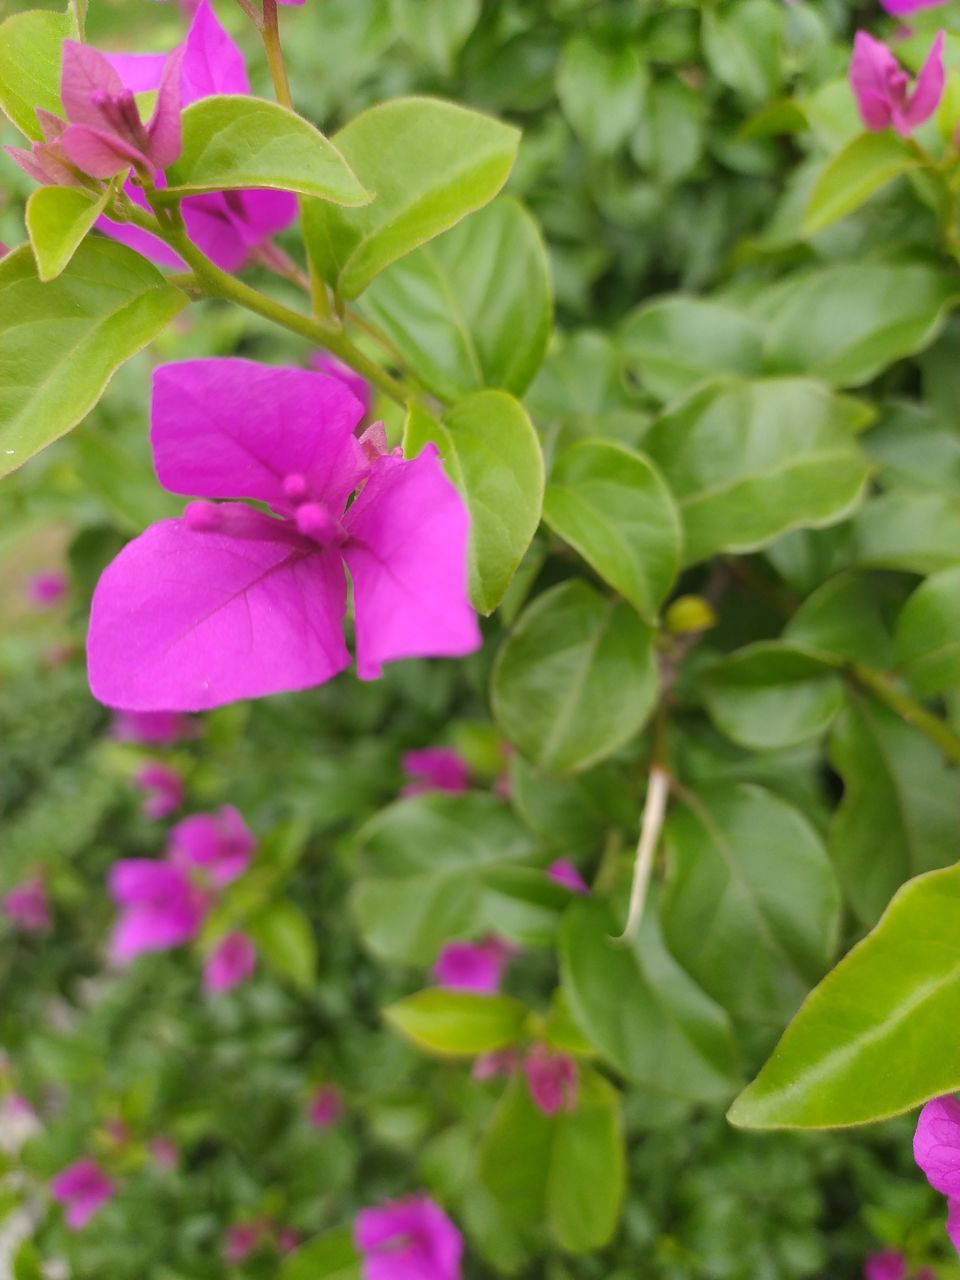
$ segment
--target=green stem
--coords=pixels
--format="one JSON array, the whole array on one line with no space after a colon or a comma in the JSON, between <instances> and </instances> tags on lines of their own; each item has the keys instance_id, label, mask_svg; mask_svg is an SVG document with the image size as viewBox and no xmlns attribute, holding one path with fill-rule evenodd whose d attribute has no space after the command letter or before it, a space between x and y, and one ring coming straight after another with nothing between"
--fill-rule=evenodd
<instances>
[{"instance_id":1,"label":"green stem","mask_svg":"<svg viewBox=\"0 0 960 1280\"><path fill-rule=\"evenodd\" d=\"M277 4L277 0L263 0L263 14L261 26L261 34L277 100L288 109L293 110L293 103L280 40Z\"/></svg>"},{"instance_id":2,"label":"green stem","mask_svg":"<svg viewBox=\"0 0 960 1280\"><path fill-rule=\"evenodd\" d=\"M871 693L882 703L906 722L924 734L939 747L949 761L960 764L960 737L942 719L930 712L895 685L888 676L862 663L852 662L846 668L852 680Z\"/></svg>"}]
</instances>

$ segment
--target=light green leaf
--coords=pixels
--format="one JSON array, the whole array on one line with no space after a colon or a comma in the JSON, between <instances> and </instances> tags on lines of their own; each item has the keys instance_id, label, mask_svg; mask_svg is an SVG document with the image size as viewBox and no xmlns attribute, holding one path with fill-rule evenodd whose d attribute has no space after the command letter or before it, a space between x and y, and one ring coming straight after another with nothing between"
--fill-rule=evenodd
<instances>
[{"instance_id":1,"label":"light green leaf","mask_svg":"<svg viewBox=\"0 0 960 1280\"><path fill-rule=\"evenodd\" d=\"M754 785L715 782L698 787L692 804L671 809L665 828L668 873L661 914L665 939L673 954L700 986L733 1016L748 1021L781 1025L825 970L835 948L841 901L834 873L820 838L800 811L772 793Z\"/></svg>"},{"instance_id":2,"label":"light green leaf","mask_svg":"<svg viewBox=\"0 0 960 1280\"><path fill-rule=\"evenodd\" d=\"M861 134L832 156L820 175L809 198L803 225L804 234L815 235L857 209L873 195L895 178L923 164L922 156L911 148L906 140L888 130L883 132Z\"/></svg>"},{"instance_id":3,"label":"light green leaf","mask_svg":"<svg viewBox=\"0 0 960 1280\"><path fill-rule=\"evenodd\" d=\"M925 696L945 691L960 684L960 567L944 571L929 578L916 590L906 603L897 621L895 637L895 660L903 675L919 695Z\"/></svg>"},{"instance_id":4,"label":"light green leaf","mask_svg":"<svg viewBox=\"0 0 960 1280\"><path fill-rule=\"evenodd\" d=\"M31 247L25 245L0 260L0 476L18 468L36 452L74 427L98 401L116 368L152 340L187 302L187 296L165 282L160 273L145 258L114 242L93 236L80 245L69 265L55 281L45 284L38 279Z\"/></svg>"},{"instance_id":5,"label":"light green leaf","mask_svg":"<svg viewBox=\"0 0 960 1280\"><path fill-rule=\"evenodd\" d=\"M722 373L749 375L761 372L762 340L760 330L748 316L721 302L678 295L652 301L633 312L623 324L621 342L629 369L653 395L665 402L687 392L705 378Z\"/></svg>"},{"instance_id":6,"label":"light green leaf","mask_svg":"<svg viewBox=\"0 0 960 1280\"><path fill-rule=\"evenodd\" d=\"M496 798L483 794L434 794L400 800L377 815L357 836L363 871L354 891L353 908L365 944L382 959L422 966L433 964L443 944L453 938L473 938L488 930L487 876L503 866L528 860L535 850L530 836Z\"/></svg>"},{"instance_id":7,"label":"light green leaf","mask_svg":"<svg viewBox=\"0 0 960 1280\"><path fill-rule=\"evenodd\" d=\"M248 922L248 928L263 959L281 975L303 990L310 991L316 982L317 953L316 943L310 921L302 909L291 902L280 900L271 903Z\"/></svg>"},{"instance_id":8,"label":"light green leaf","mask_svg":"<svg viewBox=\"0 0 960 1280\"><path fill-rule=\"evenodd\" d=\"M183 111L183 150L175 165L167 170L168 194L175 197L212 191L265 188L290 191L339 205L364 206L372 199L337 148L306 120L277 103L242 95L213 95L191 104Z\"/></svg>"},{"instance_id":9,"label":"light green leaf","mask_svg":"<svg viewBox=\"0 0 960 1280\"><path fill-rule=\"evenodd\" d=\"M352 1232L349 1227L313 1238L296 1249L282 1260L279 1267L278 1280L360 1280L360 1258L353 1243Z\"/></svg>"},{"instance_id":10,"label":"light green leaf","mask_svg":"<svg viewBox=\"0 0 960 1280\"><path fill-rule=\"evenodd\" d=\"M544 518L553 531L577 550L600 576L634 606L646 622L654 624L660 605L673 584L680 567L682 546L682 524L671 494L654 467L642 455L604 439L577 442L562 453L556 461L544 499Z\"/></svg>"},{"instance_id":11,"label":"light green leaf","mask_svg":"<svg viewBox=\"0 0 960 1280\"><path fill-rule=\"evenodd\" d=\"M580 901L566 913L560 936L560 955L563 983L571 1014L584 1034L616 1069L635 1084L655 1092L701 1102L714 1102L729 1097L738 1083L737 1052L727 1014L694 983L664 947L655 901L650 899L638 936L625 945L616 939L621 927L605 903Z\"/></svg>"},{"instance_id":12,"label":"light green leaf","mask_svg":"<svg viewBox=\"0 0 960 1280\"><path fill-rule=\"evenodd\" d=\"M492 704L495 718L506 735L532 763L557 773L581 770L605 758L639 732L653 708L657 684L657 670L653 650L653 633L626 603L604 599L583 581L566 581L543 594L523 613L498 654L493 673Z\"/></svg>"},{"instance_id":13,"label":"light green leaf","mask_svg":"<svg viewBox=\"0 0 960 1280\"><path fill-rule=\"evenodd\" d=\"M618 1219L624 1191L625 1163L618 1094L606 1080L581 1064L577 1105L572 1111L562 1110L551 1117L543 1115L531 1101L525 1080L517 1075L509 1085L480 1144L478 1173L510 1221L523 1228L544 1228L563 1249L576 1253L600 1248L612 1238Z\"/></svg>"},{"instance_id":14,"label":"light green leaf","mask_svg":"<svg viewBox=\"0 0 960 1280\"><path fill-rule=\"evenodd\" d=\"M956 944L960 923L960 866L921 876L903 885L872 933L852 950L809 996L757 1079L738 1097L728 1115L733 1124L749 1128L825 1128L872 1122L905 1112L932 1098L960 1090L960 1039L951 1033L960 1012L960 969Z\"/></svg>"},{"instance_id":15,"label":"light green leaf","mask_svg":"<svg viewBox=\"0 0 960 1280\"><path fill-rule=\"evenodd\" d=\"M781 75L783 12L781 6L769 0L736 0L731 4L704 11L702 33L704 53L710 68L717 78L748 103L761 104L772 98L780 87Z\"/></svg>"},{"instance_id":16,"label":"light green leaf","mask_svg":"<svg viewBox=\"0 0 960 1280\"><path fill-rule=\"evenodd\" d=\"M627 140L640 123L646 74L637 49L621 42L617 47L604 48L589 35L576 35L568 42L562 53L557 71L556 89L561 108L575 131L593 151L602 155L611 153Z\"/></svg>"},{"instance_id":17,"label":"light green leaf","mask_svg":"<svg viewBox=\"0 0 960 1280\"><path fill-rule=\"evenodd\" d=\"M420 1048L439 1055L471 1057L510 1046L519 1039L529 1012L525 1005L505 995L488 995L435 988L421 991L397 1002L383 1010L383 1016L388 1023Z\"/></svg>"},{"instance_id":18,"label":"light green leaf","mask_svg":"<svg viewBox=\"0 0 960 1280\"><path fill-rule=\"evenodd\" d=\"M956 857L956 833L960 828L960 789L956 772L945 765L938 747L895 715L865 696L852 697L830 740L830 763L844 781L844 795L830 827L829 846L844 892L855 912L866 924L874 924L898 887L912 876L947 865Z\"/></svg>"},{"instance_id":19,"label":"light green leaf","mask_svg":"<svg viewBox=\"0 0 960 1280\"><path fill-rule=\"evenodd\" d=\"M482 614L490 614L502 599L539 524L543 498L543 460L537 435L520 402L502 391L480 391L461 400L447 411L440 422L419 411L408 416L403 447L407 456L414 456L429 439L436 443L451 479L463 495L472 519L468 555L470 600Z\"/></svg>"},{"instance_id":20,"label":"light green leaf","mask_svg":"<svg viewBox=\"0 0 960 1280\"><path fill-rule=\"evenodd\" d=\"M477 23L481 12L481 0L444 0L441 5L432 0L390 0L390 16L394 29L409 46L424 57L441 72L448 74L452 71L455 57Z\"/></svg>"},{"instance_id":21,"label":"light green leaf","mask_svg":"<svg viewBox=\"0 0 960 1280\"><path fill-rule=\"evenodd\" d=\"M860 502L869 467L852 434L870 413L860 401L833 394L815 382L798 379L743 380L720 377L704 385L656 420L643 442L676 497L684 523L687 561L693 563L721 551L753 551L793 528L826 526L842 519Z\"/></svg>"},{"instance_id":22,"label":"light green leaf","mask_svg":"<svg viewBox=\"0 0 960 1280\"><path fill-rule=\"evenodd\" d=\"M320 274L343 298L357 298L380 271L490 201L502 187L512 167L519 143L519 131L485 115L446 102L424 98L396 98L365 111L337 134L333 141L364 185L376 196L366 209L349 212L315 201L305 206L304 229L312 261Z\"/></svg>"},{"instance_id":23,"label":"light green leaf","mask_svg":"<svg viewBox=\"0 0 960 1280\"><path fill-rule=\"evenodd\" d=\"M885 568L926 575L954 566L960 561L960 499L949 495L926 492L895 491L870 499L856 515L850 531L849 560L856 565L873 568Z\"/></svg>"},{"instance_id":24,"label":"light green leaf","mask_svg":"<svg viewBox=\"0 0 960 1280\"><path fill-rule=\"evenodd\" d=\"M54 279L62 273L103 210L110 194L106 190L99 199L78 188L46 186L34 190L27 201L25 220L37 265L39 279L45 283Z\"/></svg>"},{"instance_id":25,"label":"light green leaf","mask_svg":"<svg viewBox=\"0 0 960 1280\"><path fill-rule=\"evenodd\" d=\"M18 129L30 139L39 140L43 136L34 110L39 107L57 115L64 114L60 98L60 75L63 40L74 34L70 15L40 10L29 10L11 15L0 26L0 107Z\"/></svg>"},{"instance_id":26,"label":"light green leaf","mask_svg":"<svg viewBox=\"0 0 960 1280\"><path fill-rule=\"evenodd\" d=\"M708 710L717 727L739 745L756 750L774 750L795 745L825 733L843 704L843 685L830 664L820 657L780 642L771 641L752 644L736 652L702 674L699 683Z\"/></svg>"},{"instance_id":27,"label":"light green leaf","mask_svg":"<svg viewBox=\"0 0 960 1280\"><path fill-rule=\"evenodd\" d=\"M515 200L502 197L383 271L364 293L363 307L398 350L426 387L440 397L451 400L482 387L499 387L519 395L525 391L543 360L551 325L552 305L548 258L537 224Z\"/></svg>"}]
</instances>

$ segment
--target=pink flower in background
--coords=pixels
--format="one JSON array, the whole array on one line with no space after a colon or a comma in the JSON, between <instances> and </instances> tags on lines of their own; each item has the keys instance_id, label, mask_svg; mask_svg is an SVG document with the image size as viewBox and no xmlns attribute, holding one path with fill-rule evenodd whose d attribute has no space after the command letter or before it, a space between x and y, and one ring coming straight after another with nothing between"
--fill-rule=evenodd
<instances>
[{"instance_id":1,"label":"pink flower in background","mask_svg":"<svg viewBox=\"0 0 960 1280\"><path fill-rule=\"evenodd\" d=\"M469 770L466 762L461 755L452 748L442 747L432 747L405 753L402 759L404 773L412 780L403 787L401 795L411 796L439 790L455 793L465 792L469 787Z\"/></svg>"},{"instance_id":2,"label":"pink flower in background","mask_svg":"<svg viewBox=\"0 0 960 1280\"><path fill-rule=\"evenodd\" d=\"M170 949L191 940L199 931L211 901L210 896L193 883L186 869L168 862L145 859L118 860L109 872L109 892L121 910L111 943L111 953L117 961L124 963L145 952Z\"/></svg>"},{"instance_id":3,"label":"pink flower in background","mask_svg":"<svg viewBox=\"0 0 960 1280\"><path fill-rule=\"evenodd\" d=\"M914 1158L932 1187L948 1198L947 1231L955 1247L960 1253L960 1102L950 1094L930 1101L924 1105L919 1116L914 1138Z\"/></svg>"},{"instance_id":4,"label":"pink flower in background","mask_svg":"<svg viewBox=\"0 0 960 1280\"><path fill-rule=\"evenodd\" d=\"M111 735L115 740L143 745L170 745L182 739L194 736L196 724L189 717L178 712L164 711L135 711L119 710L114 714Z\"/></svg>"},{"instance_id":5,"label":"pink flower in background","mask_svg":"<svg viewBox=\"0 0 960 1280\"><path fill-rule=\"evenodd\" d=\"M74 1231L82 1229L90 1219L115 1193L115 1185L92 1159L86 1158L74 1163L59 1173L50 1184L50 1190L53 1197L65 1207L67 1225Z\"/></svg>"},{"instance_id":6,"label":"pink flower in background","mask_svg":"<svg viewBox=\"0 0 960 1280\"><path fill-rule=\"evenodd\" d=\"M2 899L3 910L9 920L24 932L41 933L48 931L51 926L51 919L44 885L39 878L34 877L11 889Z\"/></svg>"},{"instance_id":7,"label":"pink flower in background","mask_svg":"<svg viewBox=\"0 0 960 1280\"><path fill-rule=\"evenodd\" d=\"M234 1224L224 1232L222 1254L224 1261L234 1264L238 1264L244 1261L264 1243L269 1232L269 1224L268 1219L263 1218L250 1222Z\"/></svg>"},{"instance_id":8,"label":"pink flower in background","mask_svg":"<svg viewBox=\"0 0 960 1280\"><path fill-rule=\"evenodd\" d=\"M276 1242L277 1250L282 1256L292 1252L298 1247L301 1242L301 1234L295 1227L282 1227L277 1231Z\"/></svg>"},{"instance_id":9,"label":"pink flower in background","mask_svg":"<svg viewBox=\"0 0 960 1280\"><path fill-rule=\"evenodd\" d=\"M28 580L27 587L28 596L34 607L39 610L49 609L60 603L67 594L68 586L68 581L64 574L53 571L36 574Z\"/></svg>"},{"instance_id":10,"label":"pink flower in background","mask_svg":"<svg viewBox=\"0 0 960 1280\"><path fill-rule=\"evenodd\" d=\"M481 639L466 587L467 512L431 445L411 462L371 449L353 435L363 408L338 380L295 368L270 368L240 359L208 359L163 366L154 373L152 440L159 480L173 492L217 498L235 496L265 503L277 514L270 516L238 502L191 502L183 518L161 521L129 544L106 570L94 594L87 649L91 689L106 705L144 710L202 710L232 701L322 684L350 664L341 624L346 610L345 565L353 582L358 676L378 678L384 662L410 657L459 656L477 649Z\"/></svg>"},{"instance_id":11,"label":"pink flower in background","mask_svg":"<svg viewBox=\"0 0 960 1280\"><path fill-rule=\"evenodd\" d=\"M544 1045L534 1045L522 1063L531 1097L540 1111L549 1117L561 1110L572 1111L576 1106L579 1082L576 1061L567 1055L553 1052Z\"/></svg>"},{"instance_id":12,"label":"pink flower in background","mask_svg":"<svg viewBox=\"0 0 960 1280\"><path fill-rule=\"evenodd\" d=\"M906 1280L907 1270L906 1259L899 1252L891 1250L884 1250L871 1253L864 1259L863 1272L864 1280Z\"/></svg>"},{"instance_id":13,"label":"pink flower in background","mask_svg":"<svg viewBox=\"0 0 960 1280\"><path fill-rule=\"evenodd\" d=\"M575 864L570 859L562 858L553 862L546 870L547 876L556 883L577 894L588 895L590 890Z\"/></svg>"},{"instance_id":14,"label":"pink flower in background","mask_svg":"<svg viewBox=\"0 0 960 1280\"><path fill-rule=\"evenodd\" d=\"M354 1229L355 1244L363 1257L361 1270L362 1280L460 1280L463 1242L460 1232L439 1206L426 1196L420 1195L389 1203L379 1208L362 1210L356 1217Z\"/></svg>"},{"instance_id":15,"label":"pink flower in background","mask_svg":"<svg viewBox=\"0 0 960 1280\"><path fill-rule=\"evenodd\" d=\"M249 979L256 968L256 948L251 938L244 933L235 931L226 935L217 945L205 964L203 974L203 986L208 993L215 994L227 991Z\"/></svg>"},{"instance_id":16,"label":"pink flower in background","mask_svg":"<svg viewBox=\"0 0 960 1280\"><path fill-rule=\"evenodd\" d=\"M884 44L863 31L858 31L855 36L854 49L849 72L851 84L862 120L868 130L881 131L892 126L901 136L907 136L934 113L943 94L945 82L943 58L944 32L938 34L910 92L911 78Z\"/></svg>"},{"instance_id":17,"label":"pink flower in background","mask_svg":"<svg viewBox=\"0 0 960 1280\"><path fill-rule=\"evenodd\" d=\"M140 811L150 820L158 820L168 816L179 808L183 801L184 791L182 778L176 770L159 762L150 762L138 771L135 780L137 785L147 793Z\"/></svg>"},{"instance_id":18,"label":"pink flower in background","mask_svg":"<svg viewBox=\"0 0 960 1280\"><path fill-rule=\"evenodd\" d=\"M296 218L297 199L288 192L272 190L246 190L190 196L182 202L181 209L189 238L222 269L233 273L248 261L253 252ZM208 0L199 0L184 46L180 98L183 107L210 95L247 95L251 91L242 53L221 26ZM116 224L102 217L97 224L100 229L161 265L182 268L184 264L176 253L152 234L129 224ZM164 60L162 55L119 55L110 59L116 72L130 89L139 92L155 89L160 82ZM137 188L128 183L125 194L145 208L147 203Z\"/></svg>"},{"instance_id":19,"label":"pink flower in background","mask_svg":"<svg viewBox=\"0 0 960 1280\"><path fill-rule=\"evenodd\" d=\"M176 1170L179 1160L179 1154L177 1146L171 1139L161 1136L150 1141L149 1150L156 1164L166 1170Z\"/></svg>"},{"instance_id":20,"label":"pink flower in background","mask_svg":"<svg viewBox=\"0 0 960 1280\"><path fill-rule=\"evenodd\" d=\"M365 416L370 412L372 401L372 390L369 383L358 373L332 355L324 352L314 355L310 363L314 371L339 379L363 406Z\"/></svg>"},{"instance_id":21,"label":"pink flower in background","mask_svg":"<svg viewBox=\"0 0 960 1280\"><path fill-rule=\"evenodd\" d=\"M497 938L492 937L478 943L460 942L447 943L442 949L432 970L432 975L438 984L446 989L492 994L499 990L503 975L513 949Z\"/></svg>"},{"instance_id":22,"label":"pink flower in background","mask_svg":"<svg viewBox=\"0 0 960 1280\"><path fill-rule=\"evenodd\" d=\"M193 815L178 822L170 831L169 856L172 863L189 870L201 872L203 880L220 888L230 883L246 871L256 847L256 839L235 807L227 805L221 807L217 813Z\"/></svg>"},{"instance_id":23,"label":"pink flower in background","mask_svg":"<svg viewBox=\"0 0 960 1280\"><path fill-rule=\"evenodd\" d=\"M513 1074L519 1065L519 1054L513 1046L504 1049L479 1055L474 1062L471 1074L473 1079L479 1082L483 1082L503 1076L509 1076Z\"/></svg>"},{"instance_id":24,"label":"pink flower in background","mask_svg":"<svg viewBox=\"0 0 960 1280\"><path fill-rule=\"evenodd\" d=\"M925 8L938 7L945 4L948 0L880 0L882 7L890 14L897 17L903 17Z\"/></svg>"},{"instance_id":25,"label":"pink flower in background","mask_svg":"<svg viewBox=\"0 0 960 1280\"><path fill-rule=\"evenodd\" d=\"M327 1129L337 1122L344 1114L344 1104L341 1092L335 1086L327 1084L319 1087L313 1094L308 1105L308 1116L311 1124L321 1130Z\"/></svg>"}]
</instances>

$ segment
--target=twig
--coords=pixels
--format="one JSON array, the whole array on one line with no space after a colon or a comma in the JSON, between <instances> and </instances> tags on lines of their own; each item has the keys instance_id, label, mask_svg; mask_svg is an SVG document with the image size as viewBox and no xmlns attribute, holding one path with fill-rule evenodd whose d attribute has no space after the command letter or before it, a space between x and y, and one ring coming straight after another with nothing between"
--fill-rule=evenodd
<instances>
[{"instance_id":1,"label":"twig","mask_svg":"<svg viewBox=\"0 0 960 1280\"><path fill-rule=\"evenodd\" d=\"M642 817L626 924L618 941L628 941L634 937L641 923L655 856L663 826L670 787L670 776L659 764L653 763L649 774L647 792Z\"/></svg>"}]
</instances>

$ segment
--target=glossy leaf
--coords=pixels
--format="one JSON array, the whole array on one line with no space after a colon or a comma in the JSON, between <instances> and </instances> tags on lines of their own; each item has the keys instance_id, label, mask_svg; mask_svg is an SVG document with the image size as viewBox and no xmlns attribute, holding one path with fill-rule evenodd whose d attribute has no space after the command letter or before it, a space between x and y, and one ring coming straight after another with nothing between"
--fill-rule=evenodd
<instances>
[{"instance_id":1,"label":"glossy leaf","mask_svg":"<svg viewBox=\"0 0 960 1280\"><path fill-rule=\"evenodd\" d=\"M39 140L42 136L35 109L40 108L62 116L60 93L61 52L63 40L74 34L69 14L37 10L28 10L10 15L0 26L0 108L27 138Z\"/></svg>"},{"instance_id":2,"label":"glossy leaf","mask_svg":"<svg viewBox=\"0 0 960 1280\"><path fill-rule=\"evenodd\" d=\"M833 394L812 381L797 379L741 380L722 377L704 385L655 421L643 442L674 494L684 522L687 561L692 563L722 551L751 551L795 527L828 525L846 517L861 498L869 467L852 434L868 413L861 402Z\"/></svg>"},{"instance_id":3,"label":"glossy leaf","mask_svg":"<svg viewBox=\"0 0 960 1280\"><path fill-rule=\"evenodd\" d=\"M316 980L317 956L316 942L309 919L300 907L291 902L279 900L270 903L249 922L248 929L264 961L282 976L304 991L310 991Z\"/></svg>"},{"instance_id":4,"label":"glossy leaf","mask_svg":"<svg viewBox=\"0 0 960 1280\"><path fill-rule=\"evenodd\" d=\"M826 969L834 950L839 920L840 898L835 876L820 837L799 810L763 788L747 784L708 783L698 787L692 804L677 805L667 816L665 839L668 873L661 914L665 939L673 954L700 986L735 1018L780 1026Z\"/></svg>"},{"instance_id":5,"label":"glossy leaf","mask_svg":"<svg viewBox=\"0 0 960 1280\"><path fill-rule=\"evenodd\" d=\"M498 654L493 674L492 699L494 715L505 734L532 763L556 773L573 772L605 758L639 732L652 709L656 693L657 670L653 652L653 633L626 603L603 599L593 588L580 581L568 581L541 595L522 615Z\"/></svg>"},{"instance_id":6,"label":"glossy leaf","mask_svg":"<svg viewBox=\"0 0 960 1280\"><path fill-rule=\"evenodd\" d=\"M934 1097L960 1090L960 1041L950 1033L960 1006L960 969L955 960L960 913L960 867L955 866L913 879L901 888L873 932L856 946L809 996L757 1079L738 1098L728 1114L733 1124L750 1128L823 1128L871 1122L907 1111Z\"/></svg>"},{"instance_id":7,"label":"glossy leaf","mask_svg":"<svg viewBox=\"0 0 960 1280\"><path fill-rule=\"evenodd\" d=\"M27 202L25 220L37 265L39 279L46 284L61 274L105 207L108 197L107 191L99 199L77 188L46 186L34 190Z\"/></svg>"},{"instance_id":8,"label":"glossy leaf","mask_svg":"<svg viewBox=\"0 0 960 1280\"><path fill-rule=\"evenodd\" d=\"M77 424L99 399L116 368L151 341L187 302L186 295L166 283L158 271L141 256L106 239L90 238L80 245L68 267L55 281L45 284L39 280L30 246L24 246L0 260L0 475L8 473ZM35 340L42 326L43 342Z\"/></svg>"},{"instance_id":9,"label":"glossy leaf","mask_svg":"<svg viewBox=\"0 0 960 1280\"><path fill-rule=\"evenodd\" d=\"M544 518L551 529L578 551L602 579L629 601L646 621L654 624L660 605L673 584L681 564L682 530L680 516L669 491L654 467L642 455L609 441L588 440L576 443L560 455L553 468L544 501Z\"/></svg>"},{"instance_id":10,"label":"glossy leaf","mask_svg":"<svg viewBox=\"0 0 960 1280\"><path fill-rule=\"evenodd\" d=\"M922 157L911 148L907 140L889 131L861 134L832 156L816 182L807 205L804 221L804 231L809 235L817 234L858 208L893 179L922 165Z\"/></svg>"},{"instance_id":11,"label":"glossy leaf","mask_svg":"<svg viewBox=\"0 0 960 1280\"><path fill-rule=\"evenodd\" d=\"M386 1021L418 1047L439 1055L471 1057L504 1048L515 1043L520 1037L529 1010L522 1003L504 995L487 995L434 988L421 991L395 1003L382 1012Z\"/></svg>"},{"instance_id":12,"label":"glossy leaf","mask_svg":"<svg viewBox=\"0 0 960 1280\"><path fill-rule=\"evenodd\" d=\"M373 194L364 188L342 155L313 125L281 105L244 95L215 95L198 100L183 111L183 154L167 172L170 193L178 196L214 191L264 188L290 191L339 205L358 206L369 203Z\"/></svg>"},{"instance_id":13,"label":"glossy leaf","mask_svg":"<svg viewBox=\"0 0 960 1280\"><path fill-rule=\"evenodd\" d=\"M760 330L748 316L721 302L678 295L649 302L631 314L623 324L621 340L628 368L652 394L665 402L685 393L705 378L722 373L749 375L759 373L762 365L762 340Z\"/></svg>"},{"instance_id":14,"label":"glossy leaf","mask_svg":"<svg viewBox=\"0 0 960 1280\"><path fill-rule=\"evenodd\" d=\"M686 974L664 946L655 902L650 900L638 936L626 945L616 939L623 925L603 902L582 901L568 911L561 930L560 955L564 988L573 1018L586 1037L614 1067L634 1084L655 1092L700 1102L714 1102L729 1097L738 1082L737 1052L727 1014Z\"/></svg>"},{"instance_id":15,"label":"glossy leaf","mask_svg":"<svg viewBox=\"0 0 960 1280\"><path fill-rule=\"evenodd\" d=\"M482 387L501 388L521 396L537 372L547 347L552 311L549 267L544 243L536 223L517 202L503 196L386 269L368 286L362 305L430 391L450 401Z\"/></svg>"},{"instance_id":16,"label":"glossy leaf","mask_svg":"<svg viewBox=\"0 0 960 1280\"><path fill-rule=\"evenodd\" d=\"M543 496L543 461L538 437L521 403L502 391L480 391L459 401L439 421L420 411L408 415L404 444L406 456L414 456L429 439L437 444L449 475L463 495L472 516L468 554L470 600L481 613L490 614L501 601L539 525Z\"/></svg>"},{"instance_id":17,"label":"glossy leaf","mask_svg":"<svg viewBox=\"0 0 960 1280\"><path fill-rule=\"evenodd\" d=\"M826 732L843 703L843 688L839 677L826 661L800 649L776 642L759 642L738 651L704 673L700 685L708 710L717 727L739 745L756 750L771 750L795 745Z\"/></svg>"},{"instance_id":18,"label":"glossy leaf","mask_svg":"<svg viewBox=\"0 0 960 1280\"><path fill-rule=\"evenodd\" d=\"M611 826L618 826L632 833L636 817L636 798L625 776L613 766L599 766L571 778L558 779L534 769L521 756L514 754L510 761L510 799L524 821L549 847L565 853L590 852L596 849Z\"/></svg>"},{"instance_id":19,"label":"glossy leaf","mask_svg":"<svg viewBox=\"0 0 960 1280\"><path fill-rule=\"evenodd\" d=\"M426 98L396 98L364 111L336 135L333 142L366 188L375 193L375 199L366 209L349 212L311 201L305 211L305 232L312 261L323 278L345 298L357 298L380 271L490 201L504 184L515 159L519 138L518 130L479 113L448 103Z\"/></svg>"},{"instance_id":20,"label":"glossy leaf","mask_svg":"<svg viewBox=\"0 0 960 1280\"><path fill-rule=\"evenodd\" d=\"M937 574L927 579L910 597L898 618L895 637L895 659L899 668L912 687L922 696L938 693L960 684L960 566Z\"/></svg>"}]
</instances>

